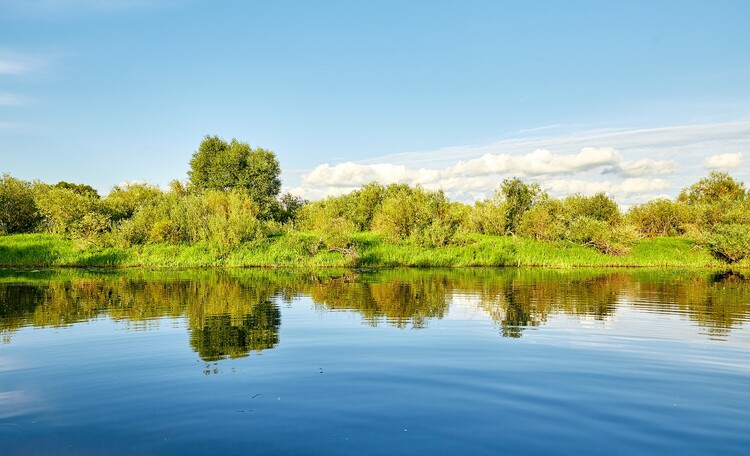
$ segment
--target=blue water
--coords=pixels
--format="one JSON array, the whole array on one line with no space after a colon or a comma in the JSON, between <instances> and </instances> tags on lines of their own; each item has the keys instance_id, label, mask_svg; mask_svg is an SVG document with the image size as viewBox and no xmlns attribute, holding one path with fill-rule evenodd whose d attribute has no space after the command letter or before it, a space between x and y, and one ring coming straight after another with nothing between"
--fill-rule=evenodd
<instances>
[{"instance_id":1,"label":"blue water","mask_svg":"<svg viewBox=\"0 0 750 456\"><path fill-rule=\"evenodd\" d=\"M6 272L0 283L0 449L3 454L453 454L748 454L750 442L750 282L738 275L724 277L674 272L629 273L502 271L350 273L320 277L266 272L225 276L218 273L150 273L145 276L65 272L30 273Z\"/></svg>"}]
</instances>

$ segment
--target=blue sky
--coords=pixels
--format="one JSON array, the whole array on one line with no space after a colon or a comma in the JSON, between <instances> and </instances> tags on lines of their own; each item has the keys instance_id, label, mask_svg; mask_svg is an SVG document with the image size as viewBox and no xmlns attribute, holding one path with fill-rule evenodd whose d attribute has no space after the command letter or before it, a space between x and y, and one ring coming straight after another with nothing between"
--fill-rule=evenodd
<instances>
[{"instance_id":1,"label":"blue sky","mask_svg":"<svg viewBox=\"0 0 750 456\"><path fill-rule=\"evenodd\" d=\"M555 194L607 191L626 205L660 195L672 195L712 169L726 170L750 183L750 26L750 2L655 2L339 1L210 2L159 0L0 0L0 170L19 178L90 183L104 193L120 182L137 180L163 185L173 178L185 179L190 157L205 134L216 134L273 150L281 162L285 187L310 198L347 191L367 181L419 183L429 188L445 188L451 196L467 201L489 195L501 179L512 175L538 182Z\"/></svg>"}]
</instances>

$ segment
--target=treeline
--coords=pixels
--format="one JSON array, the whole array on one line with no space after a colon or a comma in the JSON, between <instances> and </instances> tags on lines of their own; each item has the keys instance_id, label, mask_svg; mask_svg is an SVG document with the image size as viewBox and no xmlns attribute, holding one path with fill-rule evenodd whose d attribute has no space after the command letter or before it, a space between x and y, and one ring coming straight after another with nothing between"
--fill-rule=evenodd
<instances>
[{"instance_id":1,"label":"treeline","mask_svg":"<svg viewBox=\"0 0 750 456\"><path fill-rule=\"evenodd\" d=\"M400 184L384 186L374 182L346 195L308 202L289 194L280 195L279 164L272 152L237 141L207 136L193 155L187 183L173 181L166 191L145 183L116 187L104 198L93 188L85 184L26 182L4 174L0 179L0 234L39 232L53 233L101 246L120 247L148 244L208 243L225 253L243 243L258 242L285 234L313 256L322 249L357 256L359 232L374 232L392 243L410 243L430 247L467 244L480 235L524 237L553 243L568 242L583 245L611 255L624 255L641 237L682 236L710 249L715 256L731 263L750 256L750 196L743 183L722 172L714 172L683 190L675 200L657 199L622 211L613 199L602 192L593 196L574 195L561 199L552 198L540 187L515 178L503 179L493 197L471 205L450 201L443 192Z\"/></svg>"}]
</instances>

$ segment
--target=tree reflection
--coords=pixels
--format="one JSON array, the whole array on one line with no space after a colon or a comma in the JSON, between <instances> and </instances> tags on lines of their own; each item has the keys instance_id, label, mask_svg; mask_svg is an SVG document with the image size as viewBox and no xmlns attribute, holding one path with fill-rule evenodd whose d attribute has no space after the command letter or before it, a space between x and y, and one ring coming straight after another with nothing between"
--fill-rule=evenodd
<instances>
[{"instance_id":1,"label":"tree reflection","mask_svg":"<svg viewBox=\"0 0 750 456\"><path fill-rule=\"evenodd\" d=\"M488 315L504 337L520 338L526 330L544 325L555 314L598 320L613 319L620 305L629 305L640 311L681 315L693 320L712 338L726 338L732 329L748 321L750 314L750 281L740 274L726 273L718 274L657 271L548 270L542 269L466 269L462 270L394 270L371 273L325 271L314 274L259 270L215 271L86 273L78 271L38 273L0 272L0 335L7 344L13 332L24 326L54 327L72 324L106 315L134 330L144 330L159 325L163 318L184 318L190 333L190 346L206 362L239 357L273 348L278 344L281 319L278 302L290 302L298 296L309 296L317 308L324 311L351 311L360 314L364 323L373 326L385 323L400 328L425 328L430 320L444 318L456 296Z\"/></svg>"}]
</instances>

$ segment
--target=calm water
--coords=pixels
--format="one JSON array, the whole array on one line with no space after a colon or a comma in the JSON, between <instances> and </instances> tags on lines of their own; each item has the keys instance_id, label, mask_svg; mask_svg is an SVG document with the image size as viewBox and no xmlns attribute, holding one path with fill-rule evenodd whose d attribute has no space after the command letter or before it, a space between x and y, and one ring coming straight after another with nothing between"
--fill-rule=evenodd
<instances>
[{"instance_id":1,"label":"calm water","mask_svg":"<svg viewBox=\"0 0 750 456\"><path fill-rule=\"evenodd\" d=\"M0 272L0 453L5 454L360 454L749 454L750 438L750 281L740 275L687 272L551 271L499 270L286 273L269 271L100 273L74 271Z\"/></svg>"}]
</instances>

